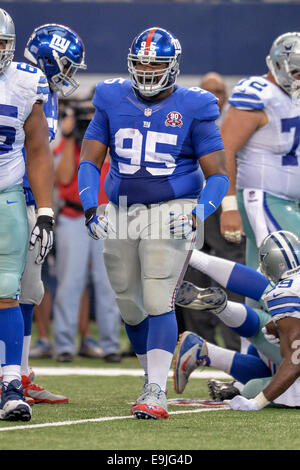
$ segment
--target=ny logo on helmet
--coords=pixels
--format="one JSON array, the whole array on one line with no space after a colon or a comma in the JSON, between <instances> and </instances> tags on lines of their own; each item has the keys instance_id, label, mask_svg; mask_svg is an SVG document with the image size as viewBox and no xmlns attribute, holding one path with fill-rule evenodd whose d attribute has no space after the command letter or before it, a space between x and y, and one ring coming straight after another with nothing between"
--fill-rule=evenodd
<instances>
[{"instance_id":1,"label":"ny logo on helmet","mask_svg":"<svg viewBox=\"0 0 300 470\"><path fill-rule=\"evenodd\" d=\"M52 49L54 49L59 52L64 53L67 51L69 44L70 46L70 41L58 35L54 34L49 45Z\"/></svg>"}]
</instances>

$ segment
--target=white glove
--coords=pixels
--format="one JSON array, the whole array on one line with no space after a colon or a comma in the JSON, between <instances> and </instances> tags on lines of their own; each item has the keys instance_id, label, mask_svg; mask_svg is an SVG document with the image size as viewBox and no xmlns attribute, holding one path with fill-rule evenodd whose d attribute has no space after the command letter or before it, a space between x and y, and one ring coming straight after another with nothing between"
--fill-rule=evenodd
<instances>
[{"instance_id":1,"label":"white glove","mask_svg":"<svg viewBox=\"0 0 300 470\"><path fill-rule=\"evenodd\" d=\"M227 402L232 410L243 410L245 411L254 410L256 411L260 409L259 405L255 399L248 399L240 395L236 395L235 397Z\"/></svg>"},{"instance_id":2,"label":"white glove","mask_svg":"<svg viewBox=\"0 0 300 470\"><path fill-rule=\"evenodd\" d=\"M193 227L193 223L192 219L190 219L185 215L181 213L176 215L175 216L174 212L170 212L170 221L166 223L169 224L171 236L175 239L184 239L189 238L189 237L194 230Z\"/></svg>"},{"instance_id":3,"label":"white glove","mask_svg":"<svg viewBox=\"0 0 300 470\"><path fill-rule=\"evenodd\" d=\"M263 327L261 331L262 331L267 341L272 344L279 345L280 343L280 338L276 337L275 335L271 334L267 331L266 327Z\"/></svg>"},{"instance_id":4,"label":"white glove","mask_svg":"<svg viewBox=\"0 0 300 470\"><path fill-rule=\"evenodd\" d=\"M39 243L39 253L35 261L38 264L42 264L44 261L47 255L52 248L53 244L53 229L54 221L53 216L43 215L38 216L36 224L33 229L30 238L29 250L33 250L36 244Z\"/></svg>"}]
</instances>

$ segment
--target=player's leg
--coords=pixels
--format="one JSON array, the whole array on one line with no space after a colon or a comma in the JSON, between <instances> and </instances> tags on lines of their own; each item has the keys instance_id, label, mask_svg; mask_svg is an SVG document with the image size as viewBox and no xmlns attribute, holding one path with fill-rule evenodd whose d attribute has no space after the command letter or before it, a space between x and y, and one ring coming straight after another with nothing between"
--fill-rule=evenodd
<instances>
[{"instance_id":1,"label":"player's leg","mask_svg":"<svg viewBox=\"0 0 300 470\"><path fill-rule=\"evenodd\" d=\"M193 268L197 269L210 277L223 287L246 297L250 297L256 300L259 300L269 283L264 276L253 269L247 266L222 258L210 255L194 249L189 263Z\"/></svg>"},{"instance_id":2,"label":"player's leg","mask_svg":"<svg viewBox=\"0 0 300 470\"><path fill-rule=\"evenodd\" d=\"M253 378L271 376L271 371L261 358L252 354L243 354L223 348L205 341L202 337L191 332L186 331L181 335L174 363L174 388L177 393L182 393L187 385L190 376L194 370L201 366L213 367L230 375L237 381L244 384Z\"/></svg>"},{"instance_id":3,"label":"player's leg","mask_svg":"<svg viewBox=\"0 0 300 470\"><path fill-rule=\"evenodd\" d=\"M163 211L162 205L153 210L158 212L149 214L150 225L142 232L139 250L141 263L144 307L149 316L149 327L147 345L147 354L149 389L149 395L133 409L134 415L139 418L150 417L168 417L167 410L167 404L165 394L167 386L167 378L177 341L178 331L174 305L176 292L186 270L193 245L193 239L192 235L187 239L163 239L161 229L163 230L161 224L166 223L166 219L158 216L159 211ZM166 208L173 212L179 211L184 214L186 209L185 204L192 204L191 200L180 200L176 201L169 201ZM157 229L157 240L153 235ZM155 411L151 410L154 405Z\"/></svg>"},{"instance_id":4,"label":"player's leg","mask_svg":"<svg viewBox=\"0 0 300 470\"><path fill-rule=\"evenodd\" d=\"M19 292L21 276L24 269L27 252L29 232L24 194L21 186L19 185L0 192L0 350L2 373L2 388L0 410L0 418L10 420L21 420L28 421L31 417L31 408L25 401L21 382L21 362L24 333L24 323L22 313L17 299Z\"/></svg>"},{"instance_id":5,"label":"player's leg","mask_svg":"<svg viewBox=\"0 0 300 470\"><path fill-rule=\"evenodd\" d=\"M84 289L87 276L89 250L89 244L92 239L87 235L84 224L81 217L73 219L61 215L58 220L56 231L56 263L57 289L53 307L54 318L53 325L53 332L55 347L56 357L58 361L63 362L71 361L75 353L75 338L78 328L79 307L82 293Z\"/></svg>"},{"instance_id":6,"label":"player's leg","mask_svg":"<svg viewBox=\"0 0 300 470\"><path fill-rule=\"evenodd\" d=\"M21 371L22 375L29 375L29 368L28 361L31 338L32 323L33 317L33 310L35 305L39 305L44 295L44 287L41 278L41 272L42 266L35 263L38 253L38 243L33 250L28 250L25 268L21 281L20 304L24 321L24 338L22 358ZM29 228L29 232L30 234L36 222L36 218L34 206L32 205L27 206L27 212Z\"/></svg>"},{"instance_id":7,"label":"player's leg","mask_svg":"<svg viewBox=\"0 0 300 470\"><path fill-rule=\"evenodd\" d=\"M294 233L299 234L300 230L300 212L299 210L298 201L292 201L278 198L265 192L264 198L265 202L264 204L266 216L273 224L275 230L285 230L290 231Z\"/></svg>"},{"instance_id":8,"label":"player's leg","mask_svg":"<svg viewBox=\"0 0 300 470\"><path fill-rule=\"evenodd\" d=\"M108 278L104 262L103 253L103 240L92 240L91 245L91 272L94 285L95 299L95 310L100 340L99 344L104 354L104 359L110 362L120 362L121 358L120 351L120 328L121 320L119 308L116 302L115 295Z\"/></svg>"}]
</instances>

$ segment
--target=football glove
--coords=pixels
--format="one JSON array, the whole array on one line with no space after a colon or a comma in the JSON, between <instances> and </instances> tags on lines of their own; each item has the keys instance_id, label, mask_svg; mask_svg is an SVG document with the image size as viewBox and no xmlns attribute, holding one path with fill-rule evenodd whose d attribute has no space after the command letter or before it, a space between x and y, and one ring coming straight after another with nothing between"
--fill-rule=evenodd
<instances>
[{"instance_id":1,"label":"football glove","mask_svg":"<svg viewBox=\"0 0 300 470\"><path fill-rule=\"evenodd\" d=\"M29 250L33 250L37 243L39 243L39 253L35 261L38 264L42 264L44 261L47 255L52 248L53 244L53 232L54 218L50 216L46 215L41 215L37 217L37 221L32 231L30 239Z\"/></svg>"},{"instance_id":2,"label":"football glove","mask_svg":"<svg viewBox=\"0 0 300 470\"><path fill-rule=\"evenodd\" d=\"M263 327L261 331L263 332L265 338L268 342L272 344L279 345L280 343L280 338L268 332L267 328L265 327Z\"/></svg>"},{"instance_id":3,"label":"football glove","mask_svg":"<svg viewBox=\"0 0 300 470\"><path fill-rule=\"evenodd\" d=\"M245 411L254 410L256 411L260 409L259 405L256 400L252 399L248 399L240 395L237 395L232 399L227 402L232 410L243 410Z\"/></svg>"},{"instance_id":4,"label":"football glove","mask_svg":"<svg viewBox=\"0 0 300 470\"><path fill-rule=\"evenodd\" d=\"M175 215L174 212L170 212L170 219L168 223L170 229L171 237L175 239L185 239L189 238L192 232L194 231L192 218L190 218L186 215L182 214L182 213Z\"/></svg>"},{"instance_id":5,"label":"football glove","mask_svg":"<svg viewBox=\"0 0 300 470\"><path fill-rule=\"evenodd\" d=\"M110 232L115 232L109 223L108 218L104 215L97 215L96 210L97 212L97 207L92 207L85 212L86 221L85 222L88 232L89 236L96 240L100 239L104 240L108 238Z\"/></svg>"}]
</instances>

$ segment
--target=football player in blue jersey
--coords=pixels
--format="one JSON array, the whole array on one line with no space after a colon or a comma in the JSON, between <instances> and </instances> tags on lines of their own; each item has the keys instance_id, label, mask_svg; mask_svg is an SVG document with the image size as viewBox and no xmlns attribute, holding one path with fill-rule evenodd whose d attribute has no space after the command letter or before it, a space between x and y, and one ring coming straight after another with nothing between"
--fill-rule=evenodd
<instances>
[{"instance_id":1,"label":"football player in blue jersey","mask_svg":"<svg viewBox=\"0 0 300 470\"><path fill-rule=\"evenodd\" d=\"M87 130L83 141L79 171L79 192L85 212L88 233L95 239L104 239L104 254L107 271L133 348L145 372L145 381L142 392L131 408L132 414L137 418L168 418L166 391L167 378L178 336L174 304L177 290L185 271L193 244L196 219L199 224L219 206L228 188L222 140L215 122L219 114L217 100L214 95L199 88L186 88L175 85L181 53L180 43L170 32L158 27L152 27L139 34L133 41L128 54L128 68L131 80L119 79L106 80L97 85L93 101L96 108L95 114ZM103 216L97 216L98 196L101 167L109 147L111 166L105 182L105 189L110 201ZM204 178L207 184L202 191Z\"/></svg>"},{"instance_id":2,"label":"football player in blue jersey","mask_svg":"<svg viewBox=\"0 0 300 470\"><path fill-rule=\"evenodd\" d=\"M45 75L44 79L49 93L48 100L44 104L44 113L47 119L49 131L49 143L55 138L57 129L58 109L58 93L67 96L76 90L79 84L73 76L78 69L85 69L85 50L84 45L78 34L65 26L57 24L46 24L36 28L28 39L24 53L25 58L32 64L41 69ZM68 403L68 398L60 395L54 394L33 383L34 375L29 368L28 360L30 347L32 323L34 306L40 304L44 294L44 287L41 278L41 266L49 250L44 251L42 256L37 257L37 248L28 251L25 269L21 282L20 304L24 320L25 331L21 367L22 381L25 397L29 403L47 403L51 404ZM34 226L36 218L35 209L35 202L26 173L24 174L23 185L26 199L28 220L30 228Z\"/></svg>"}]
</instances>

